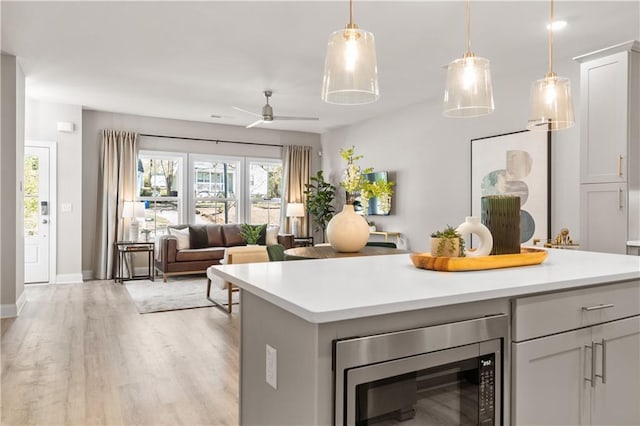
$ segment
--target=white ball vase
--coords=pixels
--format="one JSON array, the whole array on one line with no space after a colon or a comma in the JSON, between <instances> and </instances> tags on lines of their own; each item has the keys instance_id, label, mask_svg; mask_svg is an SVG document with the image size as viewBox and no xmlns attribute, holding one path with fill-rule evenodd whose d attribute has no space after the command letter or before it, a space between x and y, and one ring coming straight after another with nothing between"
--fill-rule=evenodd
<instances>
[{"instance_id":1,"label":"white ball vase","mask_svg":"<svg viewBox=\"0 0 640 426\"><path fill-rule=\"evenodd\" d=\"M493 238L489 229L481 223L479 217L466 217L465 222L461 224L456 228L456 232L462 236L467 242L469 240L466 235L473 234L477 236L479 241L478 246L474 251L469 251L467 247L464 254L468 257L487 256L491 253L493 245Z\"/></svg>"},{"instance_id":2,"label":"white ball vase","mask_svg":"<svg viewBox=\"0 0 640 426\"><path fill-rule=\"evenodd\" d=\"M334 249L339 252L357 252L365 246L369 238L369 225L363 216L357 214L354 209L354 205L346 204L341 212L334 216L328 224L327 229L327 237L329 242Z\"/></svg>"}]
</instances>

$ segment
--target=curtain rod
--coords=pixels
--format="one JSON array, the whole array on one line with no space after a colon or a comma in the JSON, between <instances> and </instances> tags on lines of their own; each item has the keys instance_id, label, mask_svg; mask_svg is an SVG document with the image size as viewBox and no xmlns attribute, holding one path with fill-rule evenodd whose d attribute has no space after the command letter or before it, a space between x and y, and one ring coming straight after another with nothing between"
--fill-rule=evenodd
<instances>
[{"instance_id":1,"label":"curtain rod","mask_svg":"<svg viewBox=\"0 0 640 426\"><path fill-rule=\"evenodd\" d=\"M173 139L180 139L185 140L200 141L215 142L216 144L221 143L237 144L248 145L265 146L274 147L284 147L280 144L270 144L254 142L249 142L235 141L215 139L198 138L188 137L169 136L163 135L146 134L140 133L139 136L151 137Z\"/></svg>"}]
</instances>

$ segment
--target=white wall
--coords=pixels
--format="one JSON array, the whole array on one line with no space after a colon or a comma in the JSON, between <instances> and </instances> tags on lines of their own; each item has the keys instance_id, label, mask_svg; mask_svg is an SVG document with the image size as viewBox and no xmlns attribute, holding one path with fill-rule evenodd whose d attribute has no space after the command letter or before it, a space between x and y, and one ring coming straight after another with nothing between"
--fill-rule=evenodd
<instances>
[{"instance_id":1,"label":"white wall","mask_svg":"<svg viewBox=\"0 0 640 426\"><path fill-rule=\"evenodd\" d=\"M385 230L401 232L408 240L411 250L428 251L429 234L448 225L457 226L470 212L470 139L517 131L525 129L529 111L529 93L531 82L544 76L546 69L524 70L518 75L504 76L494 70L493 80L496 111L491 115L477 118L453 119L442 117L442 98L429 100L393 113L355 125L330 131L322 136L322 168L336 186L345 164L339 155L340 148L355 145L358 154L365 155L360 165L380 171L389 171L396 183L391 216L371 216L377 226ZM579 125L571 129L553 134L552 146L552 235L564 227L569 228L574 239L579 240ZM570 78L573 90L576 117L579 117L579 65L569 59L555 65L555 71L561 76ZM443 69L442 80L434 83L441 85L444 91L445 73Z\"/></svg>"},{"instance_id":2,"label":"white wall","mask_svg":"<svg viewBox=\"0 0 640 426\"><path fill-rule=\"evenodd\" d=\"M57 148L57 204L56 208L57 220L57 258L55 283L76 283L82 281L81 261L83 248L81 235L82 211L82 147L82 110L80 106L51 103L28 99L27 103L26 128L26 139L31 140L56 142ZM70 133L57 132L57 122L72 122L75 126L74 132ZM62 211L63 204L70 205L71 211Z\"/></svg>"},{"instance_id":3,"label":"white wall","mask_svg":"<svg viewBox=\"0 0 640 426\"><path fill-rule=\"evenodd\" d=\"M253 142L275 145L303 145L312 147L312 174L321 166L318 154L320 147L320 135L310 133L282 131L258 128L248 129L241 127L177 120L86 110L83 114L83 205L82 244L84 248L82 256L82 268L86 278L93 276L93 255L95 250L98 168L101 146L101 130L105 129L126 130L149 134L171 136ZM203 153L209 154L281 158L281 149L276 147L230 144L201 141L183 141L167 139L140 137L140 149L152 149L166 151Z\"/></svg>"},{"instance_id":4,"label":"white wall","mask_svg":"<svg viewBox=\"0 0 640 426\"><path fill-rule=\"evenodd\" d=\"M0 198L1 202L0 231L0 300L0 317L17 316L25 302L24 293L24 258L22 178L23 172L23 147L25 119L25 76L15 56L2 54L0 59L1 75L1 108L0 112L1 122L0 165Z\"/></svg>"}]
</instances>

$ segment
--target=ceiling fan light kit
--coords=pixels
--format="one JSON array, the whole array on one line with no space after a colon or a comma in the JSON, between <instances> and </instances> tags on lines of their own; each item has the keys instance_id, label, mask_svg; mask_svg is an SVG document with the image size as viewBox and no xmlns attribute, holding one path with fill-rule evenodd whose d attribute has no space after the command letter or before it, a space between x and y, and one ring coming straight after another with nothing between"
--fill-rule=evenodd
<instances>
[{"instance_id":1,"label":"ceiling fan light kit","mask_svg":"<svg viewBox=\"0 0 640 426\"><path fill-rule=\"evenodd\" d=\"M553 59L553 26L549 26L549 49L548 53L549 69L545 77L534 82L531 88L531 111L527 126L528 130L535 130L552 131L570 128L574 126L575 122L570 84L570 79L559 77L552 71ZM553 15L553 0L550 0L550 22L554 22Z\"/></svg>"},{"instance_id":2,"label":"ceiling fan light kit","mask_svg":"<svg viewBox=\"0 0 640 426\"><path fill-rule=\"evenodd\" d=\"M448 65L443 107L443 114L448 117L476 117L492 113L495 109L490 71L490 63L488 59L476 56L470 49L470 10L469 0L466 1L466 34L467 50L462 58L454 60Z\"/></svg>"},{"instance_id":3,"label":"ceiling fan light kit","mask_svg":"<svg viewBox=\"0 0 640 426\"><path fill-rule=\"evenodd\" d=\"M379 99L379 95L375 41L372 33L359 28L353 21L353 0L350 0L350 20L345 29L334 31L329 38L326 55L322 93L322 99L327 103L343 105L357 105L375 102Z\"/></svg>"}]
</instances>

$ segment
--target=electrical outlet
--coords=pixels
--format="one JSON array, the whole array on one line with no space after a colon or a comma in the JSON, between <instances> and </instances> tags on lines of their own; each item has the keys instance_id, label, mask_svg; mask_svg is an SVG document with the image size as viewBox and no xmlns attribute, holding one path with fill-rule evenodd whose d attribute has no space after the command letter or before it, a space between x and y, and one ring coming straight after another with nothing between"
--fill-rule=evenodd
<instances>
[{"instance_id":1,"label":"electrical outlet","mask_svg":"<svg viewBox=\"0 0 640 426\"><path fill-rule=\"evenodd\" d=\"M277 389L277 353L276 349L272 347L267 344L266 347L266 382L275 389Z\"/></svg>"}]
</instances>

